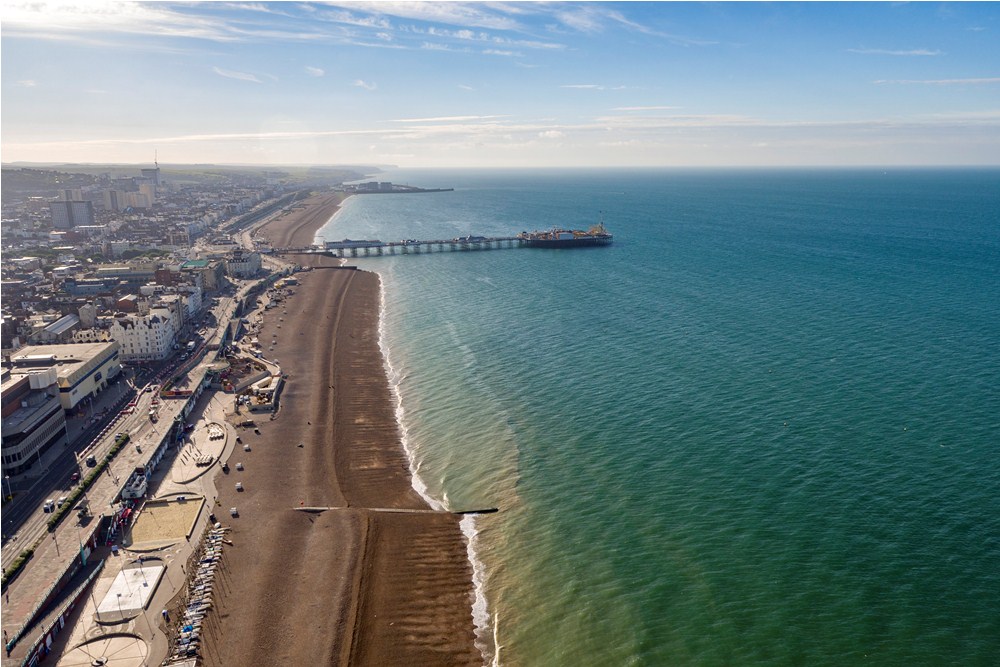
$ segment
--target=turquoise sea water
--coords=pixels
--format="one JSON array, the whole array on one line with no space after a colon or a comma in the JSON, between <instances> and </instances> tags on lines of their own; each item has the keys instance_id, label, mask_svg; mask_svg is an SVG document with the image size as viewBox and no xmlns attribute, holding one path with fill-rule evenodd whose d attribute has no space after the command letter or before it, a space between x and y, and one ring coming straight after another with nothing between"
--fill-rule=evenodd
<instances>
[{"instance_id":1,"label":"turquoise sea water","mask_svg":"<svg viewBox=\"0 0 1000 667\"><path fill-rule=\"evenodd\" d=\"M457 190L443 194L353 196L321 234L326 238L450 238L468 234L501 235L554 226L586 227L603 217L616 242L609 248L566 250L522 249L352 260L383 276L383 340L400 403L405 440L425 494L455 509L498 505L502 512L465 522L474 543L482 645L487 661L507 665L994 665L1000 655L1000 170L594 171L570 172L389 172L378 179Z\"/></svg>"}]
</instances>

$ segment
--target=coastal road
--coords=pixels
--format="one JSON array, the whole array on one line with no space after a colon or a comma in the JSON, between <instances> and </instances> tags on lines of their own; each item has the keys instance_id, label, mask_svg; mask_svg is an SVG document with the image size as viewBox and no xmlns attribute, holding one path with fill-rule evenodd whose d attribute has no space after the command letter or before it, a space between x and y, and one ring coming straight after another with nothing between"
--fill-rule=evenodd
<instances>
[{"instance_id":1,"label":"coastal road","mask_svg":"<svg viewBox=\"0 0 1000 667\"><path fill-rule=\"evenodd\" d=\"M70 479L73 472L79 472L81 477L85 477L91 469L84 462L87 456L94 456L97 461L102 460L114 445L117 432L140 432L149 423L148 415L149 406L155 394L143 392L136 393L129 389L121 392L121 398L111 407L120 412L131 399L136 401L135 411L117 423L106 424L98 423L88 427L72 444L47 465L42 478L29 489L21 494L3 511L3 532L15 538L3 548L2 563L4 569L25 548L33 544L36 539L48 532L47 523L51 515L42 510L43 501L70 495L77 484ZM107 433L95 443L95 439L105 428Z\"/></svg>"},{"instance_id":2,"label":"coastal road","mask_svg":"<svg viewBox=\"0 0 1000 667\"><path fill-rule=\"evenodd\" d=\"M76 471L84 478L91 469L84 464L86 457L92 455L100 462L114 445L117 432L128 432L132 441L131 446L137 443L144 449L158 445L164 428L169 428L173 417L165 406L170 399L158 399L158 393L143 391L144 387L134 388L124 372L111 390L103 393L101 403L94 410L112 410L112 419L89 424L73 438L73 431L80 427L75 423L68 424L71 440L59 453L42 456L43 473L29 488L19 491L13 500L4 506L2 521L3 543L1 564L5 568L26 548L48 533L47 522L51 515L43 512L43 501L70 495L77 483L71 480L71 475ZM217 337L234 313L234 305L257 281L250 281L240 285L233 297L223 297L213 310L217 318L217 329L204 337L209 340ZM155 383L174 372L184 362L175 355L170 361L158 367L136 369L136 373ZM194 383L200 382L205 372L212 364L208 354L189 371ZM119 460L124 458L120 452L110 469L112 479L126 477L132 470L122 468ZM155 424L149 420L148 413L154 398L159 400L161 411L165 412ZM136 404L131 415L121 413L133 399ZM5 492L10 481L4 479ZM61 522L73 521L72 516ZM97 439L103 431L105 436Z\"/></svg>"}]
</instances>

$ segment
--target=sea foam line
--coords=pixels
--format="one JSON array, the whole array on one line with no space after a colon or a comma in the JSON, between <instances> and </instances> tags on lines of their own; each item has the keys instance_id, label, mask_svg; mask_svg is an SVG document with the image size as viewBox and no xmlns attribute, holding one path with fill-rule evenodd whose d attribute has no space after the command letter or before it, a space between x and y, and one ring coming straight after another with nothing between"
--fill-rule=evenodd
<instances>
[{"instance_id":1,"label":"sea foam line","mask_svg":"<svg viewBox=\"0 0 1000 667\"><path fill-rule=\"evenodd\" d=\"M477 550L479 533L476 527L475 516L466 514L461 520L460 525L467 544L467 554L473 570L474 597L472 612L476 637L476 645L483 656L485 664L495 667L499 667L499 646L496 642L496 625L491 630L491 618L485 592L485 580L486 574L484 565L477 555ZM493 643L488 642L491 635Z\"/></svg>"},{"instance_id":2,"label":"sea foam line","mask_svg":"<svg viewBox=\"0 0 1000 667\"><path fill-rule=\"evenodd\" d=\"M413 489L435 510L447 510L446 504L431 496L427 486L418 473L416 456L409 437L401 387L403 375L396 370L391 361L390 351L387 341L387 306L385 280L380 272L375 272L379 281L379 301L378 343L381 352L390 390L395 399L395 415L402 445L407 456ZM485 664L499 667L499 646L489 640L495 636L495 623L492 624L485 592L485 566L477 554L478 532L473 515L465 515L459 524L466 541L468 558L472 567L474 596L472 610L476 639L475 644L482 654Z\"/></svg>"},{"instance_id":3,"label":"sea foam line","mask_svg":"<svg viewBox=\"0 0 1000 667\"><path fill-rule=\"evenodd\" d=\"M447 509L443 503L430 495L428 488L418 474L416 456L409 438L409 433L406 423L401 387L403 377L394 367L391 361L386 332L387 308L385 284L381 273L375 272L379 280L379 297L380 301L378 331L378 341L389 386L396 403L395 416L402 445L407 456L413 487L432 509L443 511Z\"/></svg>"}]
</instances>

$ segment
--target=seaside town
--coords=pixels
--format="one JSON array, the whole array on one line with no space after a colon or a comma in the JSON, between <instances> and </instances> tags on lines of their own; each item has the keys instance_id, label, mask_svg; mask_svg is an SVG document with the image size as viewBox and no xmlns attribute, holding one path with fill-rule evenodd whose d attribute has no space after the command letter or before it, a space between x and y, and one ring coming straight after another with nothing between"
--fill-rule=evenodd
<instances>
[{"instance_id":1,"label":"seaside town","mask_svg":"<svg viewBox=\"0 0 1000 667\"><path fill-rule=\"evenodd\" d=\"M238 495L244 492L240 474L254 459L248 435L260 435L259 423L274 419L286 373L274 356L278 332L262 332L263 313L279 309L294 292L301 266L273 255L267 239L252 236L261 225L301 211L303 201L318 193L379 191L378 183L344 187L344 182L363 177L354 169L313 169L299 173L204 166L169 170L152 168L3 168L2 301L3 665L200 664L204 634L209 631L221 552L232 544L227 523L240 515L239 505L220 506L214 475L221 472Z\"/></svg>"}]
</instances>

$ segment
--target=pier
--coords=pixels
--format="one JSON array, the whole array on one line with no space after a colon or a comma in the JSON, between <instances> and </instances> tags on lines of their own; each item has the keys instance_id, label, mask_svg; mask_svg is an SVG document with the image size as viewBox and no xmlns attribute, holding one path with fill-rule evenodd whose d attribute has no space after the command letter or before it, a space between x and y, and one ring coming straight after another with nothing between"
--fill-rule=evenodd
<instances>
[{"instance_id":1,"label":"pier","mask_svg":"<svg viewBox=\"0 0 1000 667\"><path fill-rule=\"evenodd\" d=\"M488 237L475 236L468 236L450 239L424 240L406 240L385 242L378 240L348 240L327 242L322 246L312 246L293 248L273 248L273 254L316 254L339 258L352 257L365 257L393 255L422 254L442 252L475 251L498 249L509 249L526 247L525 239L518 236Z\"/></svg>"}]
</instances>

